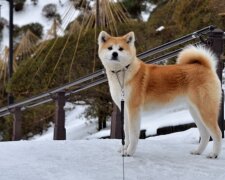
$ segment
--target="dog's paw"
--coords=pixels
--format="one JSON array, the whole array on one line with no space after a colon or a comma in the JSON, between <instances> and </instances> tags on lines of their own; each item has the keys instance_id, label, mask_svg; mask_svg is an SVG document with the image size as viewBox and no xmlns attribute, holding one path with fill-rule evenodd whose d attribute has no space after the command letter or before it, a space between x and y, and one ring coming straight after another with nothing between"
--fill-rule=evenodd
<instances>
[{"instance_id":1,"label":"dog's paw","mask_svg":"<svg viewBox=\"0 0 225 180\"><path fill-rule=\"evenodd\" d=\"M135 152L135 149L130 147L129 145L126 151L126 156L133 156Z\"/></svg>"},{"instance_id":2,"label":"dog's paw","mask_svg":"<svg viewBox=\"0 0 225 180\"><path fill-rule=\"evenodd\" d=\"M131 155L126 151L128 150L124 150L121 154L122 154L122 157L130 157Z\"/></svg>"},{"instance_id":3,"label":"dog's paw","mask_svg":"<svg viewBox=\"0 0 225 180\"><path fill-rule=\"evenodd\" d=\"M192 150L190 153L190 154L195 155L200 155L201 153L197 150Z\"/></svg>"},{"instance_id":4,"label":"dog's paw","mask_svg":"<svg viewBox=\"0 0 225 180\"><path fill-rule=\"evenodd\" d=\"M119 148L118 152L122 154L123 154L124 151L126 151L128 146L127 145L123 145Z\"/></svg>"},{"instance_id":5,"label":"dog's paw","mask_svg":"<svg viewBox=\"0 0 225 180\"><path fill-rule=\"evenodd\" d=\"M218 154L214 153L211 153L206 157L210 159L214 159L218 158Z\"/></svg>"}]
</instances>

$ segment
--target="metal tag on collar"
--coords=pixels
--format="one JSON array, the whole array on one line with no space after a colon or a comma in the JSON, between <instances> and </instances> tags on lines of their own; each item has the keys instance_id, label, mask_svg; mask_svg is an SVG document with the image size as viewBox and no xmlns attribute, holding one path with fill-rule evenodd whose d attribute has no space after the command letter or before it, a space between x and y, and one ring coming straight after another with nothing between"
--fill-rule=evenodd
<instances>
[{"instance_id":1,"label":"metal tag on collar","mask_svg":"<svg viewBox=\"0 0 225 180\"><path fill-rule=\"evenodd\" d=\"M124 89L121 89L121 101L124 101L125 97L125 94Z\"/></svg>"}]
</instances>

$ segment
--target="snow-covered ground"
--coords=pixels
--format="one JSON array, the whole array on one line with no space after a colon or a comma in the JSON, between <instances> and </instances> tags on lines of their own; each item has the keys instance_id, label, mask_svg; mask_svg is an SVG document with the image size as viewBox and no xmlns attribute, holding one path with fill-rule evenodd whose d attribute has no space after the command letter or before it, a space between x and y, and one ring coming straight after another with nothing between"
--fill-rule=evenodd
<instances>
[{"instance_id":1,"label":"snow-covered ground","mask_svg":"<svg viewBox=\"0 0 225 180\"><path fill-rule=\"evenodd\" d=\"M122 157L117 151L120 146L121 142L117 140L104 139L106 140L96 140L52 141L32 141L4 142L0 143L0 180L25 180L29 179L36 180L56 180L54 179L64 180L122 180ZM212 147L211 141L203 155L198 156L190 155L189 152L197 146L199 135L197 129L193 128L184 132L176 133L168 135L149 138L145 140L140 140L136 154L132 157L125 157L125 180L160 180L164 179L177 180L181 179L184 180L213 180L211 179L221 180L225 180L225 140L223 140L223 144L221 156L217 159L207 159L206 157Z\"/></svg>"}]
</instances>

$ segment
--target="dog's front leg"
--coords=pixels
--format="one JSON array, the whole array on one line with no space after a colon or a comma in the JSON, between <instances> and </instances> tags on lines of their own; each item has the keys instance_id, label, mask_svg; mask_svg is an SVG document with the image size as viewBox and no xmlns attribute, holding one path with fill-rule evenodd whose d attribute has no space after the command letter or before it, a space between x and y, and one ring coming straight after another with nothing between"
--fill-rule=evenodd
<instances>
[{"instance_id":1,"label":"dog's front leg","mask_svg":"<svg viewBox=\"0 0 225 180\"><path fill-rule=\"evenodd\" d=\"M129 112L128 115L128 120L129 136L129 144L126 152L125 155L130 156L131 156L135 153L137 146L139 138L140 132L140 111L137 109L133 109L128 111Z\"/></svg>"},{"instance_id":2,"label":"dog's front leg","mask_svg":"<svg viewBox=\"0 0 225 180\"><path fill-rule=\"evenodd\" d=\"M123 154L121 155L126 155L126 152L130 142L129 137L129 129L128 116L128 112L126 107L125 105L124 118L124 128L123 126L124 130L125 140L125 145L120 148L119 152Z\"/></svg>"},{"instance_id":3,"label":"dog's front leg","mask_svg":"<svg viewBox=\"0 0 225 180\"><path fill-rule=\"evenodd\" d=\"M128 115L128 111L126 107L125 109L125 114L124 118L125 116L124 121L124 126L125 140L125 149L126 151L130 143L129 132L129 128Z\"/></svg>"}]
</instances>

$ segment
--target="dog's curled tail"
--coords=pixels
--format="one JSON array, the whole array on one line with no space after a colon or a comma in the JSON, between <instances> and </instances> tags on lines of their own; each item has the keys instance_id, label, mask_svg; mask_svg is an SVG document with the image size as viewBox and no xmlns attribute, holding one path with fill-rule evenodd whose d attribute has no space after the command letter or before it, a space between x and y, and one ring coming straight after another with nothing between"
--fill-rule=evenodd
<instances>
[{"instance_id":1,"label":"dog's curled tail","mask_svg":"<svg viewBox=\"0 0 225 180\"><path fill-rule=\"evenodd\" d=\"M190 64L197 63L202 65L206 67L212 69L210 70L216 71L217 59L216 55L209 49L200 45L196 46L190 45L186 47L179 53L177 60L177 64Z\"/></svg>"}]
</instances>

